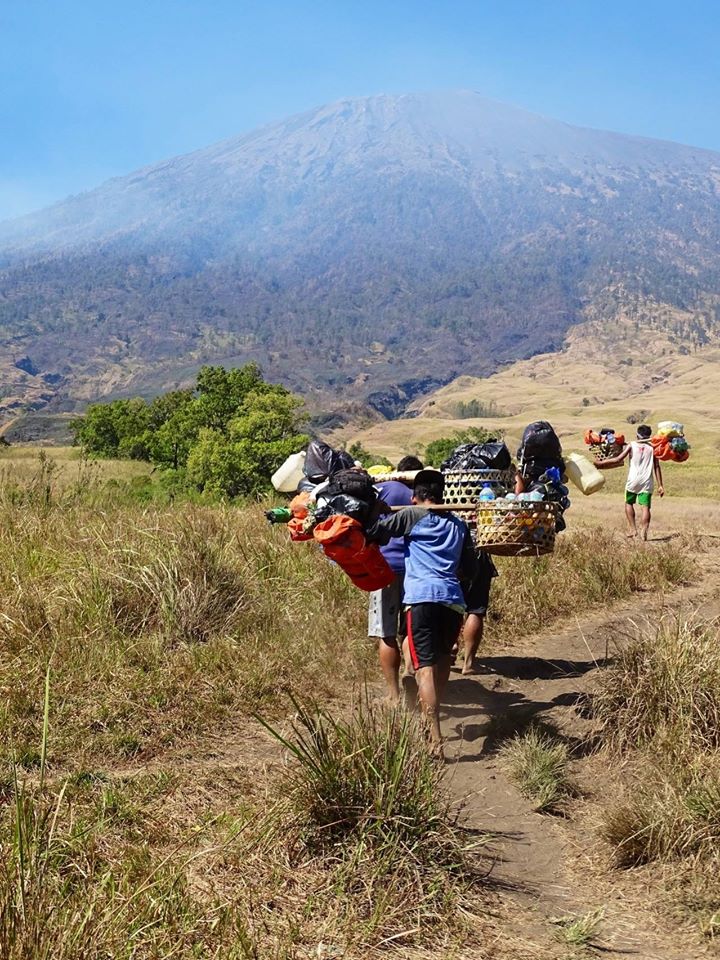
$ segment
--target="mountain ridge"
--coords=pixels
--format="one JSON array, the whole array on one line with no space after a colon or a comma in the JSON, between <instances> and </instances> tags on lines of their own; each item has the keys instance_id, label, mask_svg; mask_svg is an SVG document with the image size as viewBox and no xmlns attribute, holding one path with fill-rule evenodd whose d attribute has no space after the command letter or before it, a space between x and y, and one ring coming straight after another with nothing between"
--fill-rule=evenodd
<instances>
[{"instance_id":1,"label":"mountain ridge","mask_svg":"<svg viewBox=\"0 0 720 960\"><path fill-rule=\"evenodd\" d=\"M573 126L464 91L345 99L117 178L50 208L0 225L0 393L5 414L27 407L67 410L107 394L150 393L186 382L203 362L260 361L269 376L305 393L316 411L360 400L391 417L419 395L463 373L486 375L505 363L560 347L568 330L579 323L656 303L693 314L700 343L717 335L720 282L720 153L678 144Z\"/></svg>"}]
</instances>

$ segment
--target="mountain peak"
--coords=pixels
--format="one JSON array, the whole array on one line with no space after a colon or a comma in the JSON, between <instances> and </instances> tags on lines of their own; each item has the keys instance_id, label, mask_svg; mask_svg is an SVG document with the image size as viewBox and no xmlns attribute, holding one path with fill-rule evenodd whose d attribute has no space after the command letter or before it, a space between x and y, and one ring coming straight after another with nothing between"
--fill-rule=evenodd
<instances>
[{"instance_id":1,"label":"mountain peak","mask_svg":"<svg viewBox=\"0 0 720 960\"><path fill-rule=\"evenodd\" d=\"M570 327L585 320L671 308L667 316L683 317L689 343L703 342L715 331L720 271L720 155L690 147L578 127L485 98L471 89L344 99L113 180L29 217L0 226L0 345L15 359L28 357L42 382L43 403L62 405L110 392L152 391L184 381L201 362L261 361L268 372L324 403L363 397L386 414L458 373L488 374L504 362L558 348ZM19 368L12 367L4 388L16 396Z\"/></svg>"}]
</instances>

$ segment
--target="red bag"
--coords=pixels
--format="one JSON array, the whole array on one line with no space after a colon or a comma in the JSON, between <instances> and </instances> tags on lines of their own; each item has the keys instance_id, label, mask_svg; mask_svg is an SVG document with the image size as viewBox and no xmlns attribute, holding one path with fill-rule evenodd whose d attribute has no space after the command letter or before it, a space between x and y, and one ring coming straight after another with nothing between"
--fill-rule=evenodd
<instances>
[{"instance_id":1,"label":"red bag","mask_svg":"<svg viewBox=\"0 0 720 960\"><path fill-rule=\"evenodd\" d=\"M355 519L345 515L333 515L315 526L313 533L315 539L322 547L327 557L337 563L357 587L368 592L384 588L392 582L395 576L381 552L377 544L367 544L361 524Z\"/></svg>"},{"instance_id":2,"label":"red bag","mask_svg":"<svg viewBox=\"0 0 720 960\"><path fill-rule=\"evenodd\" d=\"M293 517L286 523L290 533L290 537L293 542L307 541L313 539L312 532L308 533L303 529L304 525L304 519L297 517Z\"/></svg>"}]
</instances>

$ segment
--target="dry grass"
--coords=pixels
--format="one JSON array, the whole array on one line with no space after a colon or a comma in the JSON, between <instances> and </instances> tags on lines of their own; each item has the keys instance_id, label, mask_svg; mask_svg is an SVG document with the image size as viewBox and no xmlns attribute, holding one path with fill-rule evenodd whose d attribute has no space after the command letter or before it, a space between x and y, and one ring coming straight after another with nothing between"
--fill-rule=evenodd
<instances>
[{"instance_id":1,"label":"dry grass","mask_svg":"<svg viewBox=\"0 0 720 960\"><path fill-rule=\"evenodd\" d=\"M565 744L535 727L513 737L501 750L501 761L507 769L509 777L518 787L522 795L533 802L535 810L539 812L556 813L561 811L566 800L577 791L568 773L569 754Z\"/></svg>"},{"instance_id":2,"label":"dry grass","mask_svg":"<svg viewBox=\"0 0 720 960\"><path fill-rule=\"evenodd\" d=\"M146 757L170 743L222 721L267 706L277 710L288 691L331 697L338 692L338 682L361 676L371 654L364 636L364 597L311 546L289 544L285 532L268 529L260 509L205 508L188 505L172 509L111 506L101 512L79 505L51 506L41 503L0 509L0 685L4 692L2 743L7 757L11 741L29 766L35 761L39 733L37 709L46 665L52 662L54 674L52 761L66 763L71 759Z\"/></svg>"},{"instance_id":3,"label":"dry grass","mask_svg":"<svg viewBox=\"0 0 720 960\"><path fill-rule=\"evenodd\" d=\"M703 624L681 620L665 622L631 640L612 667L605 672L594 706L604 727L609 749L626 757L626 768L618 793L604 804L601 833L611 847L615 863L626 868L657 861L666 865L665 877L674 900L697 915L701 929L710 936L717 932L716 918L720 909L720 693L720 649L717 623Z\"/></svg>"},{"instance_id":4,"label":"dry grass","mask_svg":"<svg viewBox=\"0 0 720 960\"><path fill-rule=\"evenodd\" d=\"M559 618L575 615L591 607L625 599L637 593L645 593L689 582L694 574L694 564L685 543L680 540L641 549L600 526L587 530L569 532L559 535L554 554L533 560L502 560L498 565L501 575L494 583L490 613L493 635L505 641L540 630Z\"/></svg>"},{"instance_id":5,"label":"dry grass","mask_svg":"<svg viewBox=\"0 0 720 960\"><path fill-rule=\"evenodd\" d=\"M677 750L684 756L689 751L710 751L720 748L720 650L718 623L693 623L686 620L666 618L652 633L644 632L631 639L620 652L615 665L604 673L594 701L595 712L603 724L606 737L616 749L662 742L665 754Z\"/></svg>"}]
</instances>

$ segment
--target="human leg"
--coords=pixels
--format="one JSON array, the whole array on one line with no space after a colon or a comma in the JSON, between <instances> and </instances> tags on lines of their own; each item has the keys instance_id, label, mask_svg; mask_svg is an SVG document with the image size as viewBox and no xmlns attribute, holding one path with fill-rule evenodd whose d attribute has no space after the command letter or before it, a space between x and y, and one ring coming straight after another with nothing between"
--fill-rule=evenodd
<instances>
[{"instance_id":1,"label":"human leg","mask_svg":"<svg viewBox=\"0 0 720 960\"><path fill-rule=\"evenodd\" d=\"M475 672L477 651L482 640L484 631L484 620L489 605L492 580L498 573L489 555L482 550L478 552L478 571L471 584L464 591L467 613L467 618L462 633L464 648L464 662L462 673L466 675Z\"/></svg>"},{"instance_id":2,"label":"human leg","mask_svg":"<svg viewBox=\"0 0 720 960\"><path fill-rule=\"evenodd\" d=\"M408 634L408 645L416 675L419 701L426 720L435 752L442 757L442 742L439 718L440 707L450 672L452 646L458 636L462 622L462 615L449 607L435 603L425 603L412 606L408 612L407 626Z\"/></svg>"},{"instance_id":3,"label":"human leg","mask_svg":"<svg viewBox=\"0 0 720 960\"><path fill-rule=\"evenodd\" d=\"M638 495L638 502L641 508L640 527L641 539L646 542L648 538L648 532L651 519L651 503L652 497L651 493L642 493Z\"/></svg>"},{"instance_id":4,"label":"human leg","mask_svg":"<svg viewBox=\"0 0 720 960\"><path fill-rule=\"evenodd\" d=\"M476 657L478 649L483 637L484 629L484 614L474 613L468 613L462 632L464 647L464 662L462 670L463 675L468 675L474 673L476 668Z\"/></svg>"},{"instance_id":5,"label":"human leg","mask_svg":"<svg viewBox=\"0 0 720 960\"><path fill-rule=\"evenodd\" d=\"M625 513L629 531L628 536L633 537L637 536L636 518L634 505L638 496L630 491L626 491L625 500Z\"/></svg>"},{"instance_id":6,"label":"human leg","mask_svg":"<svg viewBox=\"0 0 720 960\"><path fill-rule=\"evenodd\" d=\"M401 662L401 654L395 637L383 637L378 640L379 659L390 701L394 703L398 702L400 696L399 673Z\"/></svg>"},{"instance_id":7,"label":"human leg","mask_svg":"<svg viewBox=\"0 0 720 960\"><path fill-rule=\"evenodd\" d=\"M389 699L393 702L397 702L400 696L399 675L401 656L398 643L399 621L401 614L402 583L399 577L391 585L381 590L375 591L370 594L368 614L368 635L377 641L380 665L388 692Z\"/></svg>"}]
</instances>

